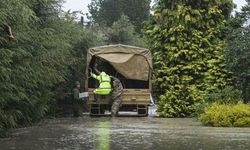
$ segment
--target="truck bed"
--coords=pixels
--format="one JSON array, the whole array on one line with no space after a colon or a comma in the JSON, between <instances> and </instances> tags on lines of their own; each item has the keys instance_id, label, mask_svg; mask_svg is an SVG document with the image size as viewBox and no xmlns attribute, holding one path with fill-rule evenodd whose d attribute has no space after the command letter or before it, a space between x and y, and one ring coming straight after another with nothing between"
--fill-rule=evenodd
<instances>
[{"instance_id":1,"label":"truck bed","mask_svg":"<svg viewBox=\"0 0 250 150\"><path fill-rule=\"evenodd\" d=\"M147 105L150 104L150 90L148 89L125 89L123 90L122 99L122 104L143 104ZM94 89L88 89L89 94L89 98L88 103L90 104L95 103L106 104L110 104L111 102L111 93L110 95L102 96L98 96L98 98L97 102L94 102L94 92L93 94Z\"/></svg>"}]
</instances>

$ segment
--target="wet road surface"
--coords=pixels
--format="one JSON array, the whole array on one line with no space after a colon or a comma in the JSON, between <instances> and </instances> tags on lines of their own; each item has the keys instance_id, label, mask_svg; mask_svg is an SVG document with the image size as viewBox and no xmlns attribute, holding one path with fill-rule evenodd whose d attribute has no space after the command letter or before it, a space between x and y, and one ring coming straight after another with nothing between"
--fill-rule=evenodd
<instances>
[{"instance_id":1,"label":"wet road surface","mask_svg":"<svg viewBox=\"0 0 250 150\"><path fill-rule=\"evenodd\" d=\"M79 118L67 118L47 119L32 127L22 128L11 130L9 138L0 139L0 150L7 150L11 149L20 150L89 150L159 150L186 150L190 149L199 150L213 150L217 149L236 150L240 149L245 150L250 149L250 128L224 128L204 127L194 119L174 119L164 118L142 117L119 117L115 118L107 117L90 117L86 115L86 116Z\"/></svg>"}]
</instances>

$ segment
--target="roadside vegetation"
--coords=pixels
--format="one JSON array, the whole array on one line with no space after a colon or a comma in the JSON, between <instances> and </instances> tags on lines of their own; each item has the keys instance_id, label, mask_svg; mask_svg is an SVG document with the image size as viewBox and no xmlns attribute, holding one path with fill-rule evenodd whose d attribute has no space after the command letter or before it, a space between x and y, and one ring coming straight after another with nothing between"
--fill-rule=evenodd
<instances>
[{"instance_id":1,"label":"roadside vegetation","mask_svg":"<svg viewBox=\"0 0 250 150\"><path fill-rule=\"evenodd\" d=\"M82 29L74 20L72 15L68 13L64 13L60 11L60 6L63 2L52 0L29 1L27 0L1 0L0 5L0 24L1 28L0 43L0 126L0 136L5 135L7 129L23 126L26 126L38 121L47 115L53 115L57 110L57 100L65 91L67 86L77 78L82 77L79 68L84 60L84 56L86 49L90 46L95 44L91 38L95 38L95 33L85 33ZM11 26L14 37L13 41L8 41L2 26L6 24Z\"/></svg>"},{"instance_id":2,"label":"roadside vegetation","mask_svg":"<svg viewBox=\"0 0 250 150\"><path fill-rule=\"evenodd\" d=\"M182 1L160 0L154 5L154 13L146 28L146 32L151 48L153 54L156 79L154 81L154 89L157 93L158 115L161 117L192 117L197 116L204 125L219 126L249 126L249 108L249 104L250 82L250 67L249 31L250 1L247 0L247 5L242 8L242 12L238 12L233 16L231 15L234 5L232 0L220 1L221 0L212 1L200 0L193 3L193 1Z\"/></svg>"},{"instance_id":3,"label":"roadside vegetation","mask_svg":"<svg viewBox=\"0 0 250 150\"><path fill-rule=\"evenodd\" d=\"M200 115L199 120L205 125L220 127L250 127L250 105L248 104L239 103L235 104L221 104L216 102L212 104L205 108L205 112Z\"/></svg>"},{"instance_id":4,"label":"roadside vegetation","mask_svg":"<svg viewBox=\"0 0 250 150\"><path fill-rule=\"evenodd\" d=\"M193 1L179 1L163 0L156 4L155 8L154 19L151 26L149 26L146 32L150 38L153 51L156 77L155 82L157 89L163 89L159 96L158 107L158 112L161 117L187 117L192 115L196 110L198 105L204 102L204 96L208 93L220 88L224 88L229 82L228 74L223 61L223 46L225 41L223 38L223 29L230 15L233 5L232 0L224 1L211 1L201 0L194 3Z\"/></svg>"},{"instance_id":5,"label":"roadside vegetation","mask_svg":"<svg viewBox=\"0 0 250 150\"><path fill-rule=\"evenodd\" d=\"M76 12L64 12L61 8L64 0L0 0L0 7L0 130L0 136L5 136L7 129L31 125L47 116L56 116L61 109L58 103L68 94L69 96L74 83L78 80L84 83L84 65L86 52L89 47L118 43L150 48L154 59L154 87L158 108L158 115L162 117L190 117L197 116L202 123L213 126L249 126L249 111L250 91L250 31L249 27L250 9L250 0L247 0L247 5L242 8L242 12L231 15L234 6L232 0L222 0L209 1L205 0L189 1L158 0L153 7L153 14L150 14L150 0L142 0L138 1L130 0L112 0L108 1L98 0L92 0L89 6L89 23L84 25L76 20ZM3 25L10 25L15 39L8 41Z\"/></svg>"},{"instance_id":6,"label":"roadside vegetation","mask_svg":"<svg viewBox=\"0 0 250 150\"><path fill-rule=\"evenodd\" d=\"M220 89L208 95L208 99L205 99L207 103L209 103L202 114L199 116L199 120L205 125L215 126L234 127L250 127L250 117L249 119L250 111L250 60L250 52L249 45L250 41L249 30L250 3L250 1L247 0L247 5L243 7L241 12L236 12L235 16L230 18L227 22L224 33L226 33L225 38L226 42L224 48L223 46L223 51L226 68L230 74L230 78L231 82L229 83L231 87Z\"/></svg>"},{"instance_id":7,"label":"roadside vegetation","mask_svg":"<svg viewBox=\"0 0 250 150\"><path fill-rule=\"evenodd\" d=\"M0 136L5 136L7 129L31 125L37 122L47 116L57 116L61 110L60 103L66 97L70 98L71 89L73 88L75 81L80 81L84 85L84 65L86 52L89 47L115 43L128 44L140 46L146 45L144 40L136 30L134 24L131 23L130 19L141 19L132 21L142 23L149 15L149 2L147 8L142 8L146 14L144 18L137 17L133 15L122 13L113 20L107 20L110 26L105 25L92 19L88 26L82 26L81 23L76 21L76 12L64 12L61 8L64 0L1 0L0 3L0 92ZM8 41L8 37L4 29L4 25L8 25L11 27L14 37L13 41Z\"/></svg>"}]
</instances>

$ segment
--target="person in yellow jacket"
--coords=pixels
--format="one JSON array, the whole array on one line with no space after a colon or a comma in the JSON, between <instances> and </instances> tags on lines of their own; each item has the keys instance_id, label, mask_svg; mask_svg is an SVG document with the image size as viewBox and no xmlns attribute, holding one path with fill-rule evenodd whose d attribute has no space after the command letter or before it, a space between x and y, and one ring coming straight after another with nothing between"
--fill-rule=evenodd
<instances>
[{"instance_id":1,"label":"person in yellow jacket","mask_svg":"<svg viewBox=\"0 0 250 150\"><path fill-rule=\"evenodd\" d=\"M111 80L110 76L105 73L106 72L102 72L98 75L94 75L96 74L91 73L91 77L92 77L98 80L99 82L99 86L98 88L94 90L94 94L101 95L106 95L110 94L112 89L111 88Z\"/></svg>"}]
</instances>

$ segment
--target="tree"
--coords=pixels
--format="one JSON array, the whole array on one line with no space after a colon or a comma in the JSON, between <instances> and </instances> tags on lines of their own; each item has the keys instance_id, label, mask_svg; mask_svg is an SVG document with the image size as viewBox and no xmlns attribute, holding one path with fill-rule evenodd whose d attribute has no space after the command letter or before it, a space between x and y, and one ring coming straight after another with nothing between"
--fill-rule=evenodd
<instances>
[{"instance_id":1,"label":"tree","mask_svg":"<svg viewBox=\"0 0 250 150\"><path fill-rule=\"evenodd\" d=\"M249 50L250 44L250 29L249 25L250 9L250 1L248 0L247 0L247 4L243 7L241 12L235 13L237 14L233 17L232 17L228 25L229 30L227 30L226 34L227 40L227 44L224 49L226 64L227 69L232 73L234 87L242 91L242 92L245 102L249 102L250 100L250 48Z\"/></svg>"},{"instance_id":2,"label":"tree","mask_svg":"<svg viewBox=\"0 0 250 150\"><path fill-rule=\"evenodd\" d=\"M151 0L92 0L89 6L89 11L90 13L94 23L98 23L99 25L110 26L122 16L123 14L129 17L129 19L133 25L134 25L137 32L139 32L142 28L144 20L145 22L148 18L150 13L150 4Z\"/></svg>"},{"instance_id":3,"label":"tree","mask_svg":"<svg viewBox=\"0 0 250 150\"><path fill-rule=\"evenodd\" d=\"M124 44L138 46L145 47L146 45L143 38L140 38L139 34L135 32L134 26L131 24L128 17L124 15L122 15L120 19L118 21L114 22L111 28L105 28L104 34L106 35L107 39L107 43L110 44Z\"/></svg>"},{"instance_id":4,"label":"tree","mask_svg":"<svg viewBox=\"0 0 250 150\"><path fill-rule=\"evenodd\" d=\"M13 82L13 76L18 76L13 74L18 64L13 64L19 61L24 57L26 61L30 57L30 53L20 48L15 47L14 42L11 43L7 42L5 37L2 33L0 36L0 96L0 136L2 135L6 128L12 127L16 127L18 123L16 121L23 117L23 113L19 109L15 108L21 105L28 105L27 101L27 95L24 94L24 88L19 88L18 84ZM24 0L16 1L11 0L9 1L0 1L0 13L1 11L0 25L1 29L4 24L7 24L11 26L17 39L19 39L19 36L16 30L20 29L22 25L25 31L32 18L36 18L32 12L26 4ZM25 71L29 69L28 65L30 65L26 63L22 68L20 67L17 69L20 71ZM21 102L18 97L23 100ZM27 69L25 68L27 65ZM20 105L16 104L19 103Z\"/></svg>"},{"instance_id":5,"label":"tree","mask_svg":"<svg viewBox=\"0 0 250 150\"><path fill-rule=\"evenodd\" d=\"M218 88L223 88L227 83L227 75L223 61L222 48L224 42L222 38L222 31L229 16L233 6L232 0L228 0L222 1L218 0L212 1L204 0L192 1L194 0L183 1L179 0L175 1L167 0L158 0L154 14L154 21L152 25L147 28L147 33L152 45L153 53L155 64L156 79L155 82L157 88L160 89L158 105L158 112L160 116L171 117L183 117L192 115L196 108L196 106L204 101L204 95Z\"/></svg>"},{"instance_id":6,"label":"tree","mask_svg":"<svg viewBox=\"0 0 250 150\"><path fill-rule=\"evenodd\" d=\"M246 0L247 4L246 5L242 7L240 14L239 12L238 15L241 19L242 18L243 21L242 22L243 24L248 21L249 24L250 14L250 0ZM236 17L237 19L237 16Z\"/></svg>"},{"instance_id":7,"label":"tree","mask_svg":"<svg viewBox=\"0 0 250 150\"><path fill-rule=\"evenodd\" d=\"M82 74L75 76L84 70L84 58L86 51L90 46L94 46L96 37L94 32L86 32L73 20L71 15L60 11L61 0L9 0L2 0L0 3L0 12L1 16L0 21L0 82L0 136L4 135L7 129L22 126L29 125L41 119L45 116L54 113L57 106L57 100L66 90L70 90L70 85L76 80L82 79ZM5 23L12 27L15 38L12 42L8 42L2 28Z\"/></svg>"}]
</instances>

